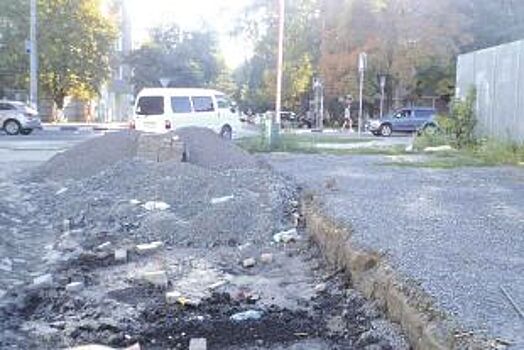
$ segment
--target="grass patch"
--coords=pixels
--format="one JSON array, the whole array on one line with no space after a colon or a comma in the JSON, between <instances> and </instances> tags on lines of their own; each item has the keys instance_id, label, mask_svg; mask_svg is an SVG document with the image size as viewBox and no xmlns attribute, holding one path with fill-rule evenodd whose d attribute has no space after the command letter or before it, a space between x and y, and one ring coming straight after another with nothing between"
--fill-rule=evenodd
<instances>
[{"instance_id":1,"label":"grass patch","mask_svg":"<svg viewBox=\"0 0 524 350\"><path fill-rule=\"evenodd\" d=\"M325 135L291 135L281 134L279 143L270 148L265 138L260 136L243 138L236 141L237 145L251 153L259 153L282 152L292 153L313 154L348 155L399 155L405 153L405 147L401 145L397 145L389 147L358 147L345 149L324 147L319 149L316 145L320 143L327 144L348 144L367 143L373 141L369 139L359 139Z\"/></svg>"}]
</instances>

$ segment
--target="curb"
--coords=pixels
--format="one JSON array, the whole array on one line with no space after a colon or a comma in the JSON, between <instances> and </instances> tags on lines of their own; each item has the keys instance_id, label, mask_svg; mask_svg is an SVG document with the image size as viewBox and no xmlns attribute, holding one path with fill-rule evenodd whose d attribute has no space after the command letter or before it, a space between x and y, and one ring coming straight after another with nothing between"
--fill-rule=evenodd
<instances>
[{"instance_id":1,"label":"curb","mask_svg":"<svg viewBox=\"0 0 524 350\"><path fill-rule=\"evenodd\" d=\"M355 247L351 240L352 233L350 228L339 223L324 213L321 206L315 199L313 195L309 194L302 199L302 206L307 232L319 246L326 259L338 268L343 269L355 289L362 293L365 297L376 302L380 308L392 322L399 324L409 340L410 344L415 350L482 349L490 349L495 348L494 342L481 339L470 332L466 331L436 308L431 298L418 287L400 276L390 267L382 256L375 252L363 250Z\"/></svg>"}]
</instances>

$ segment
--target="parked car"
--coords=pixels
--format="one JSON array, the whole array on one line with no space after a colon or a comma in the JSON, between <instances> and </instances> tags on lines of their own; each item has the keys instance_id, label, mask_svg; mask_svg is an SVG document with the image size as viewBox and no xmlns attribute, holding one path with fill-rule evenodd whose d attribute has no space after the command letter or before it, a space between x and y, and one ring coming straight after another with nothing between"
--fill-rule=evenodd
<instances>
[{"instance_id":1,"label":"parked car","mask_svg":"<svg viewBox=\"0 0 524 350\"><path fill-rule=\"evenodd\" d=\"M435 109L419 107L412 108L403 108L388 116L379 120L373 120L369 122L369 130L375 135L389 137L394 132L419 132L423 130L436 129L437 125L435 118L437 113Z\"/></svg>"},{"instance_id":2,"label":"parked car","mask_svg":"<svg viewBox=\"0 0 524 350\"><path fill-rule=\"evenodd\" d=\"M141 91L137 97L135 104L135 110L132 123L132 127L140 131L159 133L167 132L184 127L194 126L210 128L225 138L232 139L235 128L240 128L241 122L241 116L234 104L225 94L219 91L206 89L172 88L146 88Z\"/></svg>"},{"instance_id":3,"label":"parked car","mask_svg":"<svg viewBox=\"0 0 524 350\"><path fill-rule=\"evenodd\" d=\"M14 101L0 100L0 128L9 135L19 135L17 134L27 135L31 134L33 130L42 128L41 121L36 110L21 102Z\"/></svg>"}]
</instances>

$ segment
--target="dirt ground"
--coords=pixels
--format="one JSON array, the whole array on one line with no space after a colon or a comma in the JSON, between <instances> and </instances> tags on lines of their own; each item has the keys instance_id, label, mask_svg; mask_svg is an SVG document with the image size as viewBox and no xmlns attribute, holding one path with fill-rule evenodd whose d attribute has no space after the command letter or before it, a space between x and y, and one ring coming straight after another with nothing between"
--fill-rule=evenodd
<instances>
[{"instance_id":1,"label":"dirt ground","mask_svg":"<svg viewBox=\"0 0 524 350\"><path fill-rule=\"evenodd\" d=\"M0 275L0 289L6 290L0 298L0 349L57 349L89 344L100 344L117 348L139 343L143 349L187 349L192 338L206 338L209 349L409 349L407 342L396 326L387 322L373 304L361 297L340 273L327 266L317 248L304 234L297 201L299 195L294 185L272 171L269 167L207 131L195 129L180 134L191 147L188 164L172 161L161 163L136 159L129 151L139 139L138 135L117 134L91 140L59 155L10 186L10 194L15 187L24 197L4 196L0 201L4 214L0 223L5 234L2 242L4 271ZM290 241L273 235L286 231ZM92 164L89 172L78 171L88 163ZM109 162L104 154L114 149ZM8 244L15 239L21 244Z\"/></svg>"}]
</instances>

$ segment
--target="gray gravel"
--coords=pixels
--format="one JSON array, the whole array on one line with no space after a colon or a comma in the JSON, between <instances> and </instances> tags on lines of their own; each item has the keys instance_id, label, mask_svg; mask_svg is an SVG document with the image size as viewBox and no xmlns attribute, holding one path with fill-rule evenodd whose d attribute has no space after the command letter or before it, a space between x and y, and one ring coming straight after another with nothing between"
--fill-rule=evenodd
<instances>
[{"instance_id":1,"label":"gray gravel","mask_svg":"<svg viewBox=\"0 0 524 350\"><path fill-rule=\"evenodd\" d=\"M500 287L505 286L520 307L524 309L524 168L467 168L448 170L391 167L378 164L389 160L383 157L343 157L316 155L269 155L271 163L280 171L295 178L305 187L320 192L329 214L353 227L355 242L363 247L384 252L398 271L419 282L424 290L434 297L438 305L456 317L467 327L486 335L498 337L514 343L514 348L524 348L524 322L501 292Z\"/></svg>"}]
</instances>

